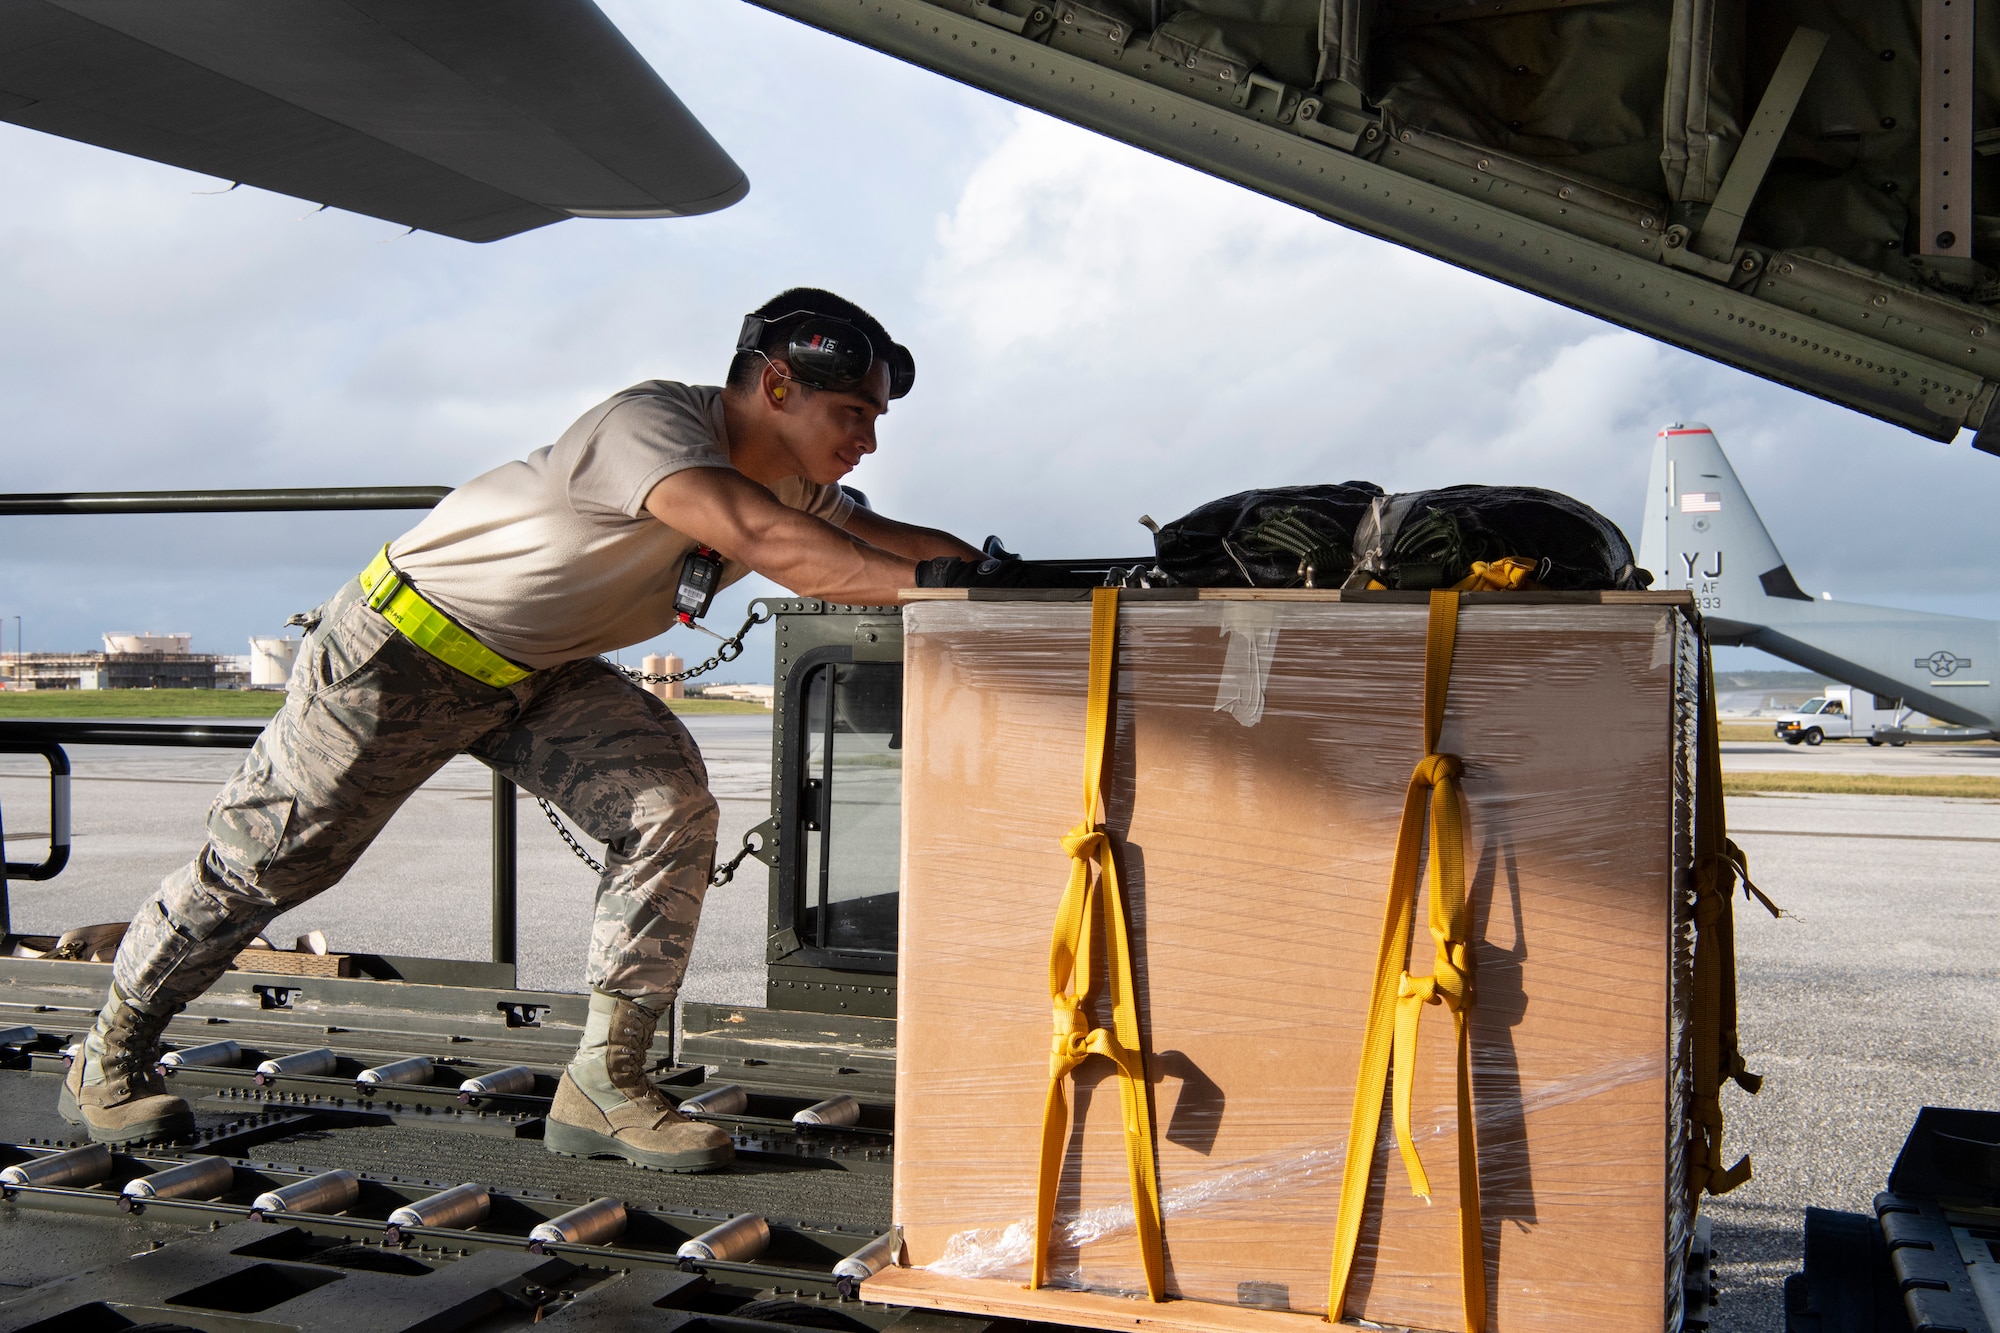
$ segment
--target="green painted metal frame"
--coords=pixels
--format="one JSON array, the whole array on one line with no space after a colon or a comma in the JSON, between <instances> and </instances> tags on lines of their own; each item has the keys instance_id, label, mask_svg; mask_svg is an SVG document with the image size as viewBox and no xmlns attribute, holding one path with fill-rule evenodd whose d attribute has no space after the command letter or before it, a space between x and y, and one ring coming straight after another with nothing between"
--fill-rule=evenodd
<instances>
[{"instance_id":1,"label":"green painted metal frame","mask_svg":"<svg viewBox=\"0 0 2000 1333\"><path fill-rule=\"evenodd\" d=\"M1789 253L1739 247L1727 281L1669 266L1669 238L1654 217L1625 217L1581 207L1563 192L1508 178L1504 163L1459 164L1427 147L1422 134L1385 127L1359 137L1360 156L1321 140L1329 128L1302 115L1300 90L1252 88L1242 107L1136 44L1104 42L1098 59L1043 44L1050 25L1017 14L1006 27L973 11L999 12L999 6L910 0L751 0L769 10L1305 209L1332 221L1469 269L1605 320L1942 441L1983 425L2000 386L2000 345L1987 340L1989 317L1979 307ZM1889 318L1891 303L1916 311L1917 317ZM1991 436L1978 446L2000 452Z\"/></svg>"}]
</instances>

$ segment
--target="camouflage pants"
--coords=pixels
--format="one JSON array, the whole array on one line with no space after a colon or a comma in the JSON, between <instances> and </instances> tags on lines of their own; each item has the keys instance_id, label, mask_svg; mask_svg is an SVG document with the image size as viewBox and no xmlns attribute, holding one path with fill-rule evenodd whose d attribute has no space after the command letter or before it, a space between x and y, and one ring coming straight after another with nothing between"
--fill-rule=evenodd
<instances>
[{"instance_id":1,"label":"camouflage pants","mask_svg":"<svg viewBox=\"0 0 2000 1333\"><path fill-rule=\"evenodd\" d=\"M468 752L533 794L548 799L606 848L585 977L590 986L640 1000L670 1002L683 977L714 857L717 814L700 754L688 732L665 706L594 657L537 672L508 688L489 687L436 660L398 633L350 583L320 611L300 650L285 703L210 809L207 845L140 909L116 955L113 978L121 992L145 1006L184 1003L204 992L270 920L336 884L413 792L455 755Z\"/></svg>"}]
</instances>

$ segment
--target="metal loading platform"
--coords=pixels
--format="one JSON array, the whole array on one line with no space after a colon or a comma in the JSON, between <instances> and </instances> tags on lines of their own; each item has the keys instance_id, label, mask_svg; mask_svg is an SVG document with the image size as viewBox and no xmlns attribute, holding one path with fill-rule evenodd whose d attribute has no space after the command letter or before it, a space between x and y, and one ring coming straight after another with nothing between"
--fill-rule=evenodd
<instances>
[{"instance_id":1,"label":"metal loading platform","mask_svg":"<svg viewBox=\"0 0 2000 1333\"><path fill-rule=\"evenodd\" d=\"M502 1329L532 1325L621 1328L980 1330L990 1322L869 1305L862 1280L833 1270L888 1231L892 1151L890 1020L688 1005L691 1026L728 1026L730 1039L702 1038L707 1064L678 1064L665 1035L655 1043L656 1078L676 1100L740 1087L741 1109L702 1115L733 1135L739 1158L723 1173L684 1176L550 1154L541 1143L542 1116L580 1031L581 996L434 982L279 976L236 971L169 1025L166 1047L186 1051L228 1040L238 1045L227 1064L173 1068L167 1082L197 1110L193 1139L108 1152L108 1169L77 1179L0 1185L0 1333L31 1329ZM50 1160L89 1141L55 1112L66 1049L86 1032L109 969L101 963L0 959L0 1073L0 1170ZM359 1177L354 1202L338 1211L255 1211L257 1196L335 1169ZM530 1242L534 1228L603 1197L626 1205L624 1229L609 1240ZM470 1182L485 1188L488 1208L474 1223L390 1226L391 1213ZM737 1258L683 1259L682 1245L745 1213L764 1220L768 1243ZM180 1197L132 1197L128 1184L209 1157L228 1168ZM860 1104L854 1125L805 1128L791 1118L812 1103L845 1094ZM262 1061L322 1047L334 1052L326 1073L258 1075ZM494 1096L460 1093L463 1081L525 1065L533 1088ZM416 1056L432 1062L422 1082L358 1085L359 1073ZM376 959L437 975L454 965Z\"/></svg>"},{"instance_id":2,"label":"metal loading platform","mask_svg":"<svg viewBox=\"0 0 2000 1333\"><path fill-rule=\"evenodd\" d=\"M765 1007L686 1003L654 1040L652 1077L675 1102L740 1089L695 1115L730 1132L738 1155L721 1173L676 1175L550 1153L542 1142L543 1118L586 1018L583 995L518 989L515 787L493 777L490 962L344 954L337 975L314 974L293 954L250 954L166 1028L167 1083L197 1114L192 1139L62 1159L88 1141L56 1111L59 1081L109 987L110 966L11 929L6 882L53 880L70 854L68 746L251 747L259 725L0 720L0 753L41 756L49 766L47 859L0 868L0 1330L145 1331L502 1330L533 1325L601 1329L983 1333L999 1321L872 1304L866 1277L890 1261L902 683L900 610L797 599L764 602L775 629L770 815L718 858L769 875ZM286 512L431 507L440 487L0 497L0 514ZM354 1175L353 1198L320 1211L254 1208L260 1196L332 1172ZM618 1234L539 1241L532 1232L603 1199L625 1206ZM847 1124L799 1125L793 1116L830 1098L853 1098ZM429 1202L467 1185L485 1199L475 1217ZM461 1093L465 1081L514 1070L511 1092ZM361 1084L362 1072L426 1061L410 1080ZM258 1074L264 1061L324 1050L311 1067ZM1049 562L1100 577L1114 561ZM211 1064L198 1051L227 1041L235 1048ZM391 1225L405 1207L439 1215Z\"/></svg>"}]
</instances>

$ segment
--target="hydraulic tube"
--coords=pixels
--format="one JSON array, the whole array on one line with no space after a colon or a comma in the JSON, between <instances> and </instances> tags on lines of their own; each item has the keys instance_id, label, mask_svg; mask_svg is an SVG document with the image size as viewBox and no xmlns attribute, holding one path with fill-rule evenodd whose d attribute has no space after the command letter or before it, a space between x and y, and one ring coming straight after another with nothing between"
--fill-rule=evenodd
<instances>
[{"instance_id":1,"label":"hydraulic tube","mask_svg":"<svg viewBox=\"0 0 2000 1333\"><path fill-rule=\"evenodd\" d=\"M0 1172L0 1187L23 1186L41 1186L82 1188L99 1184L109 1176L113 1168L113 1158L109 1147L100 1143L94 1143L11 1165Z\"/></svg>"},{"instance_id":2,"label":"hydraulic tube","mask_svg":"<svg viewBox=\"0 0 2000 1333\"><path fill-rule=\"evenodd\" d=\"M900 1250L900 1234L892 1230L872 1240L836 1264L833 1269L837 1288L844 1297L852 1298L861 1282L894 1263Z\"/></svg>"},{"instance_id":3,"label":"hydraulic tube","mask_svg":"<svg viewBox=\"0 0 2000 1333\"><path fill-rule=\"evenodd\" d=\"M425 1057L411 1057L363 1070L356 1078L357 1090L367 1091L382 1085L413 1084L429 1083L433 1067L431 1060Z\"/></svg>"},{"instance_id":4,"label":"hydraulic tube","mask_svg":"<svg viewBox=\"0 0 2000 1333\"><path fill-rule=\"evenodd\" d=\"M151 1201L182 1198L197 1199L212 1199L228 1191L234 1183L234 1166L225 1159L213 1156L191 1158L176 1165L130 1181L125 1185L120 1203L121 1209L127 1211Z\"/></svg>"},{"instance_id":5,"label":"hydraulic tube","mask_svg":"<svg viewBox=\"0 0 2000 1333\"><path fill-rule=\"evenodd\" d=\"M255 1082L261 1087L280 1076L320 1076L332 1074L337 1066L337 1056L331 1048L324 1047L265 1060L256 1067Z\"/></svg>"},{"instance_id":6,"label":"hydraulic tube","mask_svg":"<svg viewBox=\"0 0 2000 1333\"><path fill-rule=\"evenodd\" d=\"M468 1079L461 1083L459 1090L459 1101L469 1103L474 1097L496 1095L519 1095L533 1092L536 1078L534 1071L526 1066L517 1065L493 1071L487 1074Z\"/></svg>"},{"instance_id":7,"label":"hydraulic tube","mask_svg":"<svg viewBox=\"0 0 2000 1333\"><path fill-rule=\"evenodd\" d=\"M259 1195L252 1203L250 1216L262 1220L266 1214L277 1212L331 1215L343 1212L359 1198L360 1184L357 1174L347 1170L331 1170Z\"/></svg>"},{"instance_id":8,"label":"hydraulic tube","mask_svg":"<svg viewBox=\"0 0 2000 1333\"><path fill-rule=\"evenodd\" d=\"M529 1252L543 1254L548 1244L593 1245L605 1244L621 1235L627 1225L627 1212L621 1200L603 1197L534 1227L529 1234Z\"/></svg>"},{"instance_id":9,"label":"hydraulic tube","mask_svg":"<svg viewBox=\"0 0 2000 1333\"><path fill-rule=\"evenodd\" d=\"M437 1193L395 1210L388 1216L384 1239L386 1244L399 1245L403 1242L403 1230L411 1227L466 1229L485 1219L490 1209L491 1199L485 1186L474 1183L465 1183Z\"/></svg>"},{"instance_id":10,"label":"hydraulic tube","mask_svg":"<svg viewBox=\"0 0 2000 1333\"><path fill-rule=\"evenodd\" d=\"M676 1251L685 1268L690 1263L709 1260L746 1262L757 1257L769 1245L770 1233L766 1218L748 1213L735 1216L724 1223L681 1244Z\"/></svg>"},{"instance_id":11,"label":"hydraulic tube","mask_svg":"<svg viewBox=\"0 0 2000 1333\"><path fill-rule=\"evenodd\" d=\"M241 1048L235 1040L223 1040L166 1052L158 1062L164 1071L180 1068L235 1066L241 1058Z\"/></svg>"},{"instance_id":12,"label":"hydraulic tube","mask_svg":"<svg viewBox=\"0 0 2000 1333\"><path fill-rule=\"evenodd\" d=\"M831 1127L852 1126L859 1121L861 1109L859 1102L852 1095L840 1094L798 1111L792 1117L794 1123L803 1126L827 1126Z\"/></svg>"},{"instance_id":13,"label":"hydraulic tube","mask_svg":"<svg viewBox=\"0 0 2000 1333\"><path fill-rule=\"evenodd\" d=\"M741 1086L731 1084L721 1086L682 1101L679 1108L685 1115L733 1115L742 1112L748 1106L748 1094Z\"/></svg>"}]
</instances>

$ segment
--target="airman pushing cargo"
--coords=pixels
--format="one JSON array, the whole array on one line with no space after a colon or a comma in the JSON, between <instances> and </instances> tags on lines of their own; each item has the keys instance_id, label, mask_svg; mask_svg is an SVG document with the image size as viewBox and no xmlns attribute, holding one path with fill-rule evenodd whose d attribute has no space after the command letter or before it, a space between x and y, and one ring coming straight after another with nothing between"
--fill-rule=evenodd
<instances>
[{"instance_id":1,"label":"airman pushing cargo","mask_svg":"<svg viewBox=\"0 0 2000 1333\"><path fill-rule=\"evenodd\" d=\"M837 484L877 447L877 421L914 383L912 356L860 307L821 289L793 288L747 316L723 387L647 380L593 407L553 444L468 481L311 614L284 706L211 807L206 845L139 909L116 954L111 991L61 1091L61 1112L103 1142L173 1137L193 1128L189 1104L168 1092L154 1065L167 1020L206 990L273 918L337 884L404 801L456 754L472 754L607 844L585 974L590 991L587 1027L546 1120L548 1148L573 1155L614 1154L655 1170L709 1171L733 1158L727 1134L681 1116L645 1077L648 1046L681 987L714 857L718 811L697 746L673 713L600 656L694 619L712 591L754 571L802 594L862 605L896 602L924 560L980 557L950 534L877 516Z\"/></svg>"}]
</instances>

